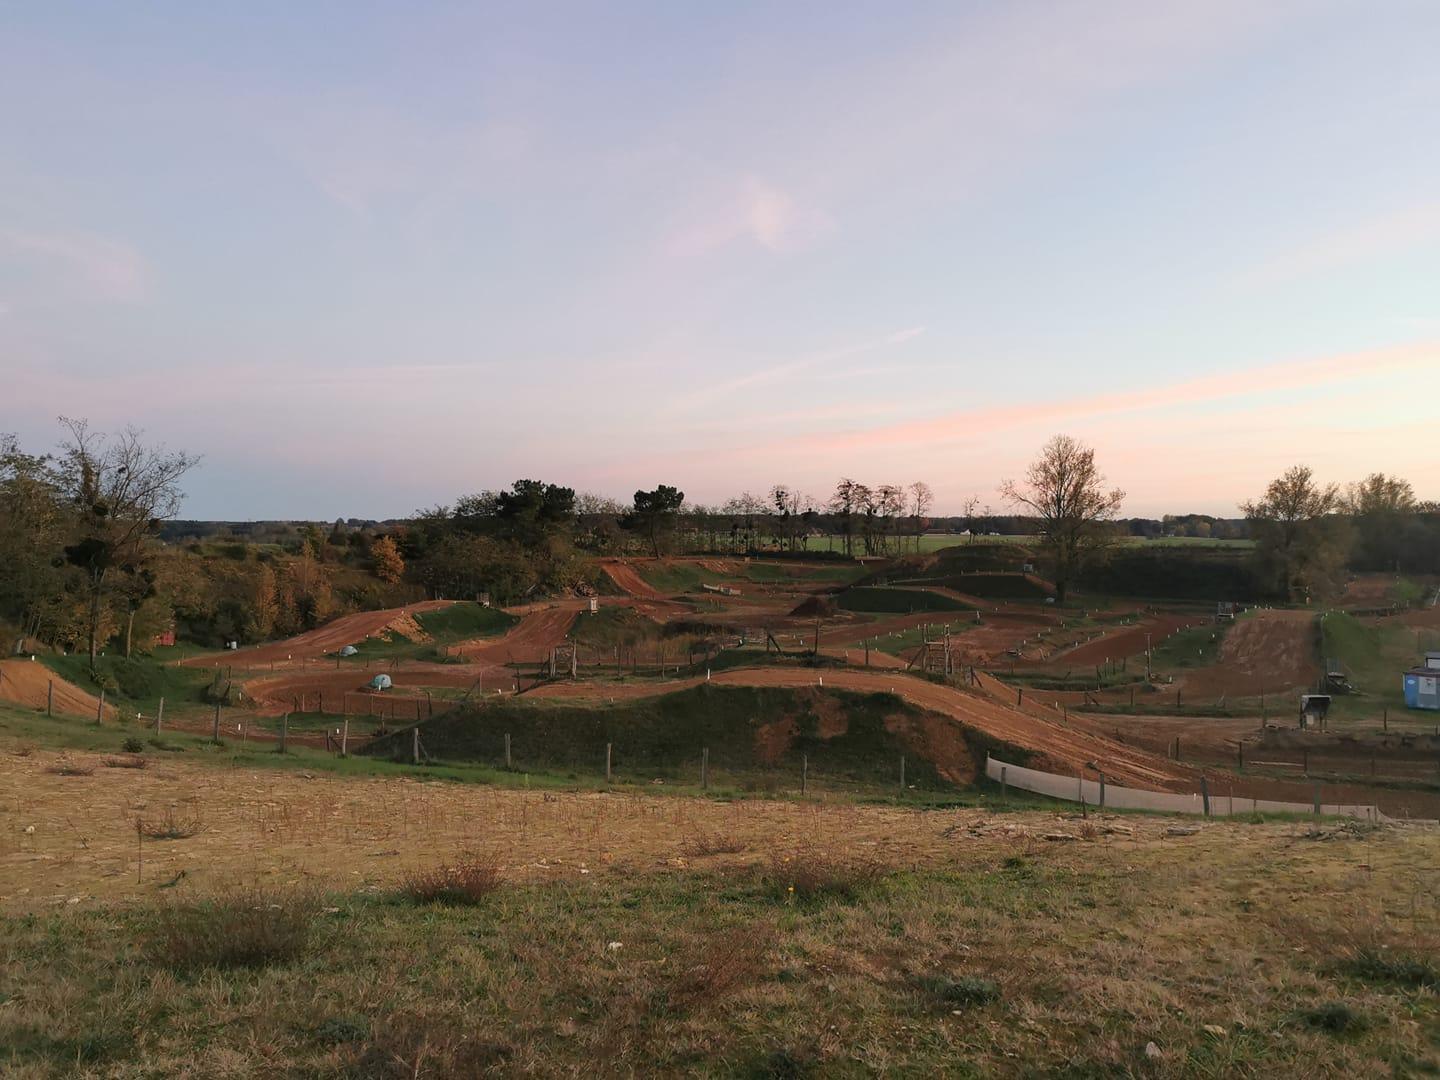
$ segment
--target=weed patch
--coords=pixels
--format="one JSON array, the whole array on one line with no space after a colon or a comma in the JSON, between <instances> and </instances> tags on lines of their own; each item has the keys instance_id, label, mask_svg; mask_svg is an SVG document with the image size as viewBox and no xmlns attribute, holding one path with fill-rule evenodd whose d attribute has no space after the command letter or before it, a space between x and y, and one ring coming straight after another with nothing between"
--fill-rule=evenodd
<instances>
[{"instance_id":1,"label":"weed patch","mask_svg":"<svg viewBox=\"0 0 1440 1080\"><path fill-rule=\"evenodd\" d=\"M205 824L197 815L178 814L173 807L167 807L161 818L148 821L141 818L136 819L136 831L147 840L166 840L187 839L204 831Z\"/></svg>"},{"instance_id":2,"label":"weed patch","mask_svg":"<svg viewBox=\"0 0 1440 1080\"><path fill-rule=\"evenodd\" d=\"M463 906L479 904L502 886L503 880L497 865L492 861L477 855L466 855L457 863L410 871L401 885L401 895L412 903Z\"/></svg>"},{"instance_id":3,"label":"weed patch","mask_svg":"<svg viewBox=\"0 0 1440 1080\"><path fill-rule=\"evenodd\" d=\"M154 929L145 947L150 962L173 971L192 972L205 969L257 968L293 960L303 953L311 938L319 901L310 893L282 893L259 887L239 888L229 894L196 903L169 905L160 909Z\"/></svg>"},{"instance_id":4,"label":"weed patch","mask_svg":"<svg viewBox=\"0 0 1440 1080\"><path fill-rule=\"evenodd\" d=\"M786 903L822 902L827 900L850 901L857 898L883 876L884 870L878 863L833 857L814 851L800 851L789 854L774 854L764 876L764 885L772 897Z\"/></svg>"}]
</instances>

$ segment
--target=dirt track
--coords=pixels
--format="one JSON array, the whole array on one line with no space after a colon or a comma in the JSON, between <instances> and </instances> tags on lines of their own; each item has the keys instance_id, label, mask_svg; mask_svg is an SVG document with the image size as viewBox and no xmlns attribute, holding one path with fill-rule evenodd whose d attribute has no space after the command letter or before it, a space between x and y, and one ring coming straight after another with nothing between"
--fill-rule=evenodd
<instances>
[{"instance_id":1,"label":"dirt track","mask_svg":"<svg viewBox=\"0 0 1440 1080\"><path fill-rule=\"evenodd\" d=\"M266 643L252 648L201 655L181 661L181 665L207 667L223 664L246 667L291 659L316 658L331 654L347 644L353 644L383 630L397 619L408 615L444 609L456 601L438 600L421 602L404 607L358 612L341 617L314 630L282 641Z\"/></svg>"},{"instance_id":2,"label":"dirt track","mask_svg":"<svg viewBox=\"0 0 1440 1080\"><path fill-rule=\"evenodd\" d=\"M630 595L652 599L663 598L664 594L648 584L627 560L604 560L601 565L604 571L616 585Z\"/></svg>"},{"instance_id":3,"label":"dirt track","mask_svg":"<svg viewBox=\"0 0 1440 1080\"><path fill-rule=\"evenodd\" d=\"M1193 700L1225 696L1238 697L1300 689L1312 686L1321 675L1316 646L1315 613L1302 610L1262 610L1238 621L1226 636L1221 648L1218 664L1187 672L1179 684Z\"/></svg>"},{"instance_id":4,"label":"dirt track","mask_svg":"<svg viewBox=\"0 0 1440 1080\"><path fill-rule=\"evenodd\" d=\"M54 689L53 706L55 713L95 717L99 703L98 698L55 674L42 664L26 659L14 658L0 661L0 701L24 707L43 710L47 704L48 687L53 682ZM114 707L107 704L105 708L105 718L114 719L118 714Z\"/></svg>"},{"instance_id":5,"label":"dirt track","mask_svg":"<svg viewBox=\"0 0 1440 1080\"><path fill-rule=\"evenodd\" d=\"M1107 660L1116 660L1145 653L1147 636L1152 646L1157 646L1168 637L1179 630L1204 620L1200 615L1161 614L1148 617L1133 626L1115 628L1099 637L1055 654L1048 663L1057 667L1085 667L1103 664Z\"/></svg>"}]
</instances>

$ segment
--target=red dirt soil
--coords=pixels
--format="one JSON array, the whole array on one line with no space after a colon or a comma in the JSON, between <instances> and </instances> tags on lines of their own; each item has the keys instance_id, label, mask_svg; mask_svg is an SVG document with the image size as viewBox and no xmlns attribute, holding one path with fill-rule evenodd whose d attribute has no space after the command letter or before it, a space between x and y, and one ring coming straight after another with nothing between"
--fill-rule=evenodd
<instances>
[{"instance_id":1,"label":"red dirt soil","mask_svg":"<svg viewBox=\"0 0 1440 1080\"><path fill-rule=\"evenodd\" d=\"M95 718L99 704L98 697L65 680L37 661L25 659L0 659L0 701L26 708L41 710L46 708L48 688L52 680L54 685L53 708L56 713ZM107 718L116 718L118 714L114 707L107 704L104 711Z\"/></svg>"},{"instance_id":2,"label":"red dirt soil","mask_svg":"<svg viewBox=\"0 0 1440 1080\"><path fill-rule=\"evenodd\" d=\"M242 667L284 661L288 659L316 658L333 653L345 645L353 644L383 630L397 618L447 608L456 601L437 600L422 602L398 608L358 612L341 617L316 629L282 641L266 643L252 648L201 655L181 661L181 665L207 667L226 664Z\"/></svg>"},{"instance_id":3,"label":"red dirt soil","mask_svg":"<svg viewBox=\"0 0 1440 1080\"><path fill-rule=\"evenodd\" d=\"M603 570L617 586L630 595L654 599L664 597L662 593L645 581L629 562L622 560L605 560L600 564Z\"/></svg>"},{"instance_id":4,"label":"red dirt soil","mask_svg":"<svg viewBox=\"0 0 1440 1080\"><path fill-rule=\"evenodd\" d=\"M1166 638L1181 629L1206 621L1200 614L1158 614L1146 618L1134 625L1118 627L1092 640L1054 654L1049 662L1056 667L1084 667L1100 665L1107 660L1116 660L1145 653L1147 633L1153 646L1157 646Z\"/></svg>"},{"instance_id":5,"label":"red dirt soil","mask_svg":"<svg viewBox=\"0 0 1440 1080\"><path fill-rule=\"evenodd\" d=\"M1312 686L1321 674L1316 649L1315 613L1303 610L1261 610L1237 621L1225 637L1217 664L1187 672L1178 683L1193 701L1224 696L1238 697L1294 690Z\"/></svg>"}]
</instances>

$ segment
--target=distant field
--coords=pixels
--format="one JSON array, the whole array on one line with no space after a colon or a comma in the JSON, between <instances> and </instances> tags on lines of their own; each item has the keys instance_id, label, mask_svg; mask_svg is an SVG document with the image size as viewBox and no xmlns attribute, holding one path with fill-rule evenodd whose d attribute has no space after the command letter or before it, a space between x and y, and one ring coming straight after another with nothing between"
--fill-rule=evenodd
<instances>
[{"instance_id":1,"label":"distant field","mask_svg":"<svg viewBox=\"0 0 1440 1080\"><path fill-rule=\"evenodd\" d=\"M926 533L919 538L919 549L922 554L969 543L1034 543L1037 539L1032 535L977 535L973 537L949 533ZM1206 549L1248 549L1254 546L1253 541L1247 539L1229 540L1188 537L1171 537L1152 539L1137 537L1125 537L1123 543L1139 546L1168 547L1184 547ZM810 539L810 549L818 551L844 551L844 535L828 535ZM908 536L903 538L903 552L916 551L916 537Z\"/></svg>"}]
</instances>

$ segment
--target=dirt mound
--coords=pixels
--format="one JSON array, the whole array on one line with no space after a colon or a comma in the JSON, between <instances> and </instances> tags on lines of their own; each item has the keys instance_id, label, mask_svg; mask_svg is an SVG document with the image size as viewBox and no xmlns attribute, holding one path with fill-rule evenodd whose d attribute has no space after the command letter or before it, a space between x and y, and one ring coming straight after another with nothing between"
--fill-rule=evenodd
<instances>
[{"instance_id":1,"label":"dirt mound","mask_svg":"<svg viewBox=\"0 0 1440 1080\"><path fill-rule=\"evenodd\" d=\"M219 663L246 666L296 659L320 657L384 631L393 624L414 623L414 614L445 609L456 601L438 600L418 603L404 607L358 612L341 617L313 630L291 638L234 651L226 651L192 657L182 661L182 665L207 667ZM416 623L414 631L422 633Z\"/></svg>"},{"instance_id":2,"label":"dirt mound","mask_svg":"<svg viewBox=\"0 0 1440 1080\"><path fill-rule=\"evenodd\" d=\"M630 595L654 599L663 598L663 594L646 582L630 563L622 560L606 560L601 563L601 568L616 586Z\"/></svg>"},{"instance_id":3,"label":"dirt mound","mask_svg":"<svg viewBox=\"0 0 1440 1080\"><path fill-rule=\"evenodd\" d=\"M50 687L53 682L53 709L56 714L95 717L99 706L98 697L60 677L38 662L19 658L0 661L0 700L23 708L45 710ZM119 713L108 703L105 708L106 719L115 719Z\"/></svg>"},{"instance_id":4,"label":"dirt mound","mask_svg":"<svg viewBox=\"0 0 1440 1080\"><path fill-rule=\"evenodd\" d=\"M1295 610L1261 610L1237 621L1222 643L1218 664L1186 673L1182 684L1185 691L1193 697L1247 696L1311 687L1320 676L1317 621L1314 612Z\"/></svg>"},{"instance_id":5,"label":"dirt mound","mask_svg":"<svg viewBox=\"0 0 1440 1080\"><path fill-rule=\"evenodd\" d=\"M813 617L832 618L837 616L839 610L832 596L815 595L807 599L794 608L789 614L796 617Z\"/></svg>"}]
</instances>

